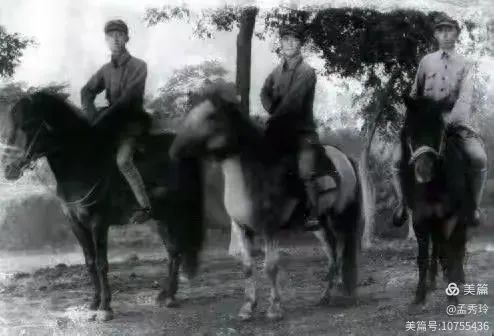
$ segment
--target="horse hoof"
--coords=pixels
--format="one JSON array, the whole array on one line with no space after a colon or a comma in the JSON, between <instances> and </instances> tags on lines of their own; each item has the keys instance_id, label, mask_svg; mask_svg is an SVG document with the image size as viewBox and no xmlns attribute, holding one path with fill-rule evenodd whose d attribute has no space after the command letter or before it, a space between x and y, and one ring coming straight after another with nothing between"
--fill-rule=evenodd
<instances>
[{"instance_id":1,"label":"horse hoof","mask_svg":"<svg viewBox=\"0 0 494 336\"><path fill-rule=\"evenodd\" d=\"M93 304L91 304L88 306L88 310L92 311L96 311L99 305L100 304L91 303Z\"/></svg>"},{"instance_id":2,"label":"horse hoof","mask_svg":"<svg viewBox=\"0 0 494 336\"><path fill-rule=\"evenodd\" d=\"M87 321L91 322L96 321L97 315L97 313L95 312L90 312L88 316Z\"/></svg>"},{"instance_id":3,"label":"horse hoof","mask_svg":"<svg viewBox=\"0 0 494 336\"><path fill-rule=\"evenodd\" d=\"M425 296L419 295L417 295L412 303L413 305L417 305L416 306L425 304L426 299Z\"/></svg>"},{"instance_id":4,"label":"horse hoof","mask_svg":"<svg viewBox=\"0 0 494 336\"><path fill-rule=\"evenodd\" d=\"M267 311L266 316L269 320L274 321L281 320L283 317L283 315L281 307L279 303L274 303L272 304L271 304Z\"/></svg>"},{"instance_id":5,"label":"horse hoof","mask_svg":"<svg viewBox=\"0 0 494 336\"><path fill-rule=\"evenodd\" d=\"M179 306L178 301L174 298L166 298L162 304L164 306L168 308L175 308Z\"/></svg>"},{"instance_id":6,"label":"horse hoof","mask_svg":"<svg viewBox=\"0 0 494 336\"><path fill-rule=\"evenodd\" d=\"M174 308L178 306L178 303L174 297L169 297L166 291L162 291L157 297L156 299L156 303L161 307Z\"/></svg>"},{"instance_id":7,"label":"horse hoof","mask_svg":"<svg viewBox=\"0 0 494 336\"><path fill-rule=\"evenodd\" d=\"M252 303L248 302L243 305L238 314L239 319L242 321L249 321L252 319L253 313L253 309L254 307Z\"/></svg>"},{"instance_id":8,"label":"horse hoof","mask_svg":"<svg viewBox=\"0 0 494 336\"><path fill-rule=\"evenodd\" d=\"M97 320L103 322L105 322L113 319L114 315L112 310L101 310L97 312Z\"/></svg>"},{"instance_id":9,"label":"horse hoof","mask_svg":"<svg viewBox=\"0 0 494 336\"><path fill-rule=\"evenodd\" d=\"M252 312L246 312L240 311L238 315L239 319L242 321L248 321L252 320Z\"/></svg>"}]
</instances>

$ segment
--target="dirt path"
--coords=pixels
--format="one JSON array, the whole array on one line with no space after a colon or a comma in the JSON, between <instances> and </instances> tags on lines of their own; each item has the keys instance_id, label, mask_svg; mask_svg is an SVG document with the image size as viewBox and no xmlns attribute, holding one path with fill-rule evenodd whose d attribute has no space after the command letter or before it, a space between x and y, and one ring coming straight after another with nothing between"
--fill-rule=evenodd
<instances>
[{"instance_id":1,"label":"dirt path","mask_svg":"<svg viewBox=\"0 0 494 336\"><path fill-rule=\"evenodd\" d=\"M406 321L475 321L490 322L489 332L442 332L429 330L417 334L430 335L491 335L494 324L494 247L479 240L470 244L467 263L467 282L489 284L492 295L465 297L464 303L486 304L490 310L485 314L448 317L445 311L446 307L443 289L432 293L424 311L412 315L408 309L416 285L415 244L407 242L382 242L362 256L358 305L347 306L336 297L333 305L324 307L315 305L323 291L325 260L315 241L310 237L296 244L285 242L280 280L285 311L285 320L275 323L266 320L264 313L267 307L268 283L262 272L260 259L258 259L259 297L258 311L253 321L245 323L237 320L236 314L243 300L243 279L240 264L226 256L227 236L215 238L216 247L209 247L204 255L205 262L198 277L190 283L181 283L178 297L182 306L175 309L159 308L154 301L158 291L157 282L165 276L162 248L157 244L154 253L138 250L132 258L111 260L110 272L115 320L105 323L87 322L83 307L88 301L92 290L83 265L61 265L8 276L0 280L0 335L198 335L374 335L417 335L412 331L406 331Z\"/></svg>"}]
</instances>

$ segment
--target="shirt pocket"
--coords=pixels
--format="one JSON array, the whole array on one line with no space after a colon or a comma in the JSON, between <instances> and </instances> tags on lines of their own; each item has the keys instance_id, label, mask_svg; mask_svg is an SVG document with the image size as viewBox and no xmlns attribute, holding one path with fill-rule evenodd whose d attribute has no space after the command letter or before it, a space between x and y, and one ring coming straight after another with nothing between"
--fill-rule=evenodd
<instances>
[{"instance_id":1,"label":"shirt pocket","mask_svg":"<svg viewBox=\"0 0 494 336\"><path fill-rule=\"evenodd\" d=\"M437 74L436 72L430 72L432 73L427 73L425 76L425 81L424 90L426 93L429 92L433 91Z\"/></svg>"}]
</instances>

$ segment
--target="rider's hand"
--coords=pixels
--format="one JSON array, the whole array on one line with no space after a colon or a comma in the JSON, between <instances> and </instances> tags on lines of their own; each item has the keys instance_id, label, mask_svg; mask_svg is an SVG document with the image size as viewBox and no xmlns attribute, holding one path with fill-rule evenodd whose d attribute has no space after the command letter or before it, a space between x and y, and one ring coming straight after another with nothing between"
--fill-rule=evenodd
<instances>
[{"instance_id":1,"label":"rider's hand","mask_svg":"<svg viewBox=\"0 0 494 336\"><path fill-rule=\"evenodd\" d=\"M444 115L444 118L443 116L446 125L450 125L461 124L463 120L460 117L450 113L451 114Z\"/></svg>"}]
</instances>

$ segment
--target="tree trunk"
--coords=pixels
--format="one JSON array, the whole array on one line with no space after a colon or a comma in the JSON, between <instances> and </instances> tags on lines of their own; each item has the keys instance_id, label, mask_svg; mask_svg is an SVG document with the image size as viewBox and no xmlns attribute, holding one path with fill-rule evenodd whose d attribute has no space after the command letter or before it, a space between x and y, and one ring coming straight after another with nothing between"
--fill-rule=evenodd
<instances>
[{"instance_id":1,"label":"tree trunk","mask_svg":"<svg viewBox=\"0 0 494 336\"><path fill-rule=\"evenodd\" d=\"M237 56L236 79L237 92L241 97L241 111L247 114L249 113L249 99L251 75L251 57L252 39L258 8L254 7L246 7L242 12L240 19L240 29L237 38Z\"/></svg>"},{"instance_id":2,"label":"tree trunk","mask_svg":"<svg viewBox=\"0 0 494 336\"><path fill-rule=\"evenodd\" d=\"M237 57L236 80L237 91L241 98L241 111L248 115L249 113L249 101L251 72L251 59L252 39L258 8L254 7L246 7L242 12L240 20L240 27L237 39ZM229 254L232 256L238 256L240 252L238 237L234 232L232 226L229 248Z\"/></svg>"},{"instance_id":3,"label":"tree trunk","mask_svg":"<svg viewBox=\"0 0 494 336\"><path fill-rule=\"evenodd\" d=\"M373 113L375 117L368 125L366 133L366 142L364 150L360 158L359 167L364 190L364 205L366 205L365 212L365 219L366 217L364 232L362 238L362 246L364 249L370 247L373 234L374 234L375 204L375 187L370 177L370 171L369 160L372 142L380 122L382 116L384 112L383 106L385 101L390 94L398 77L399 73L395 70L383 89L378 89L373 100L375 112Z\"/></svg>"}]
</instances>

